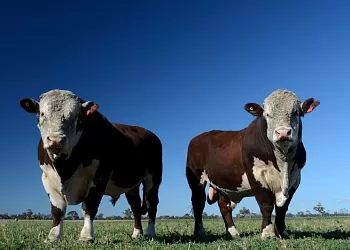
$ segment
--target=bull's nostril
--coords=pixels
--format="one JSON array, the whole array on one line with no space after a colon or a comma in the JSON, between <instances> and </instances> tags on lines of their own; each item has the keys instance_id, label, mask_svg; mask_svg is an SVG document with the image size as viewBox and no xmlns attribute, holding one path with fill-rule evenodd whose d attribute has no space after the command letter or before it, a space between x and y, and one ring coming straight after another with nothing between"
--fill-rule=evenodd
<instances>
[{"instance_id":1,"label":"bull's nostril","mask_svg":"<svg viewBox=\"0 0 350 250\"><path fill-rule=\"evenodd\" d=\"M47 140L50 141L51 141L51 140L50 136L47 136Z\"/></svg>"},{"instance_id":2,"label":"bull's nostril","mask_svg":"<svg viewBox=\"0 0 350 250\"><path fill-rule=\"evenodd\" d=\"M290 128L287 132L287 135L290 136L291 134L291 130Z\"/></svg>"}]
</instances>

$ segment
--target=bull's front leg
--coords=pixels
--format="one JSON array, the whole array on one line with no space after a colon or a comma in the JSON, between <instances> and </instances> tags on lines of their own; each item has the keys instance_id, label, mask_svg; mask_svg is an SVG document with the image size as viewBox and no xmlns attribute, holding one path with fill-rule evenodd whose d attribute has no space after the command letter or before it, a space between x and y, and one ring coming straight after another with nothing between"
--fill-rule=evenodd
<instances>
[{"instance_id":1,"label":"bull's front leg","mask_svg":"<svg viewBox=\"0 0 350 250\"><path fill-rule=\"evenodd\" d=\"M276 238L277 235L275 233L271 218L273 209L274 209L275 197L271 191L265 188L261 187L255 187L255 197L257 201L260 208L260 210L262 214L262 220L261 231L262 229L261 238L263 239L272 238Z\"/></svg>"},{"instance_id":2,"label":"bull's front leg","mask_svg":"<svg viewBox=\"0 0 350 250\"><path fill-rule=\"evenodd\" d=\"M276 204L275 209L276 213L275 222L275 230L278 235L282 238L289 238L288 231L287 233L285 222L285 217L288 210L289 205L296 190L295 188L294 188L289 191L289 197L283 206L279 207Z\"/></svg>"},{"instance_id":3,"label":"bull's front leg","mask_svg":"<svg viewBox=\"0 0 350 250\"><path fill-rule=\"evenodd\" d=\"M84 224L82 229L80 235L79 241L86 242L93 242L95 239L93 221L98 211L98 208L102 199L107 183L110 174L104 174L103 176L97 177L93 180L94 186L89 189L87 197L84 200L82 204L82 211L84 220Z\"/></svg>"},{"instance_id":4,"label":"bull's front leg","mask_svg":"<svg viewBox=\"0 0 350 250\"><path fill-rule=\"evenodd\" d=\"M44 171L42 174L42 182L45 190L48 195L50 201L51 207L52 227L45 241L46 242L53 242L58 240L61 238L63 231L63 221L65 216L67 204L65 198L60 192L59 187L60 189L60 183L57 179L52 180L48 178Z\"/></svg>"},{"instance_id":5,"label":"bull's front leg","mask_svg":"<svg viewBox=\"0 0 350 250\"><path fill-rule=\"evenodd\" d=\"M63 221L65 216L67 204L63 196L61 196L58 194L48 194L49 197L51 205L52 226L52 227L45 242L53 242L58 240L61 238L63 231Z\"/></svg>"}]
</instances>

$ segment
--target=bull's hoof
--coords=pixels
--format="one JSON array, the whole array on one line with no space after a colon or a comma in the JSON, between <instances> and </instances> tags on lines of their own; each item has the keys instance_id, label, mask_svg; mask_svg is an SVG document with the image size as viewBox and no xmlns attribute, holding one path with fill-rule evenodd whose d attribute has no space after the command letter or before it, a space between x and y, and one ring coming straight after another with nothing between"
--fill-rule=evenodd
<instances>
[{"instance_id":1,"label":"bull's hoof","mask_svg":"<svg viewBox=\"0 0 350 250\"><path fill-rule=\"evenodd\" d=\"M280 233L278 233L279 238L284 239L289 239L290 238L289 235L288 231L285 229Z\"/></svg>"},{"instance_id":2,"label":"bull's hoof","mask_svg":"<svg viewBox=\"0 0 350 250\"><path fill-rule=\"evenodd\" d=\"M228 228L227 233L230 237L235 238L235 237L239 237L240 235L236 228L234 227L236 226L231 226L233 227Z\"/></svg>"},{"instance_id":3,"label":"bull's hoof","mask_svg":"<svg viewBox=\"0 0 350 250\"><path fill-rule=\"evenodd\" d=\"M131 237L133 238L131 239L138 239L142 237L143 235L142 229L137 229L135 227L133 233Z\"/></svg>"},{"instance_id":4,"label":"bull's hoof","mask_svg":"<svg viewBox=\"0 0 350 250\"><path fill-rule=\"evenodd\" d=\"M83 243L94 243L95 239L93 238L87 238L83 237L85 238L80 237L78 241L78 242Z\"/></svg>"},{"instance_id":5,"label":"bull's hoof","mask_svg":"<svg viewBox=\"0 0 350 250\"><path fill-rule=\"evenodd\" d=\"M266 226L263 230L263 231L261 235L261 239L274 239L278 238L278 237L275 232L274 227L271 223L270 225Z\"/></svg>"},{"instance_id":6,"label":"bull's hoof","mask_svg":"<svg viewBox=\"0 0 350 250\"><path fill-rule=\"evenodd\" d=\"M153 223L151 221L148 225L148 227L146 231L145 236L146 237L150 240L154 240L152 239L154 238L156 234L155 231L155 227Z\"/></svg>"},{"instance_id":7,"label":"bull's hoof","mask_svg":"<svg viewBox=\"0 0 350 250\"><path fill-rule=\"evenodd\" d=\"M197 238L199 240L205 239L204 238L206 234L206 233L204 228L201 224L195 232L194 230L194 234L193 234L195 238Z\"/></svg>"},{"instance_id":8,"label":"bull's hoof","mask_svg":"<svg viewBox=\"0 0 350 250\"><path fill-rule=\"evenodd\" d=\"M61 228L58 226L52 228L51 229L47 237L44 241L44 243L53 243L59 241L61 237L62 233Z\"/></svg>"},{"instance_id":9,"label":"bull's hoof","mask_svg":"<svg viewBox=\"0 0 350 250\"><path fill-rule=\"evenodd\" d=\"M51 244L59 241L59 239L54 239L46 238L44 241L45 244Z\"/></svg>"}]
</instances>

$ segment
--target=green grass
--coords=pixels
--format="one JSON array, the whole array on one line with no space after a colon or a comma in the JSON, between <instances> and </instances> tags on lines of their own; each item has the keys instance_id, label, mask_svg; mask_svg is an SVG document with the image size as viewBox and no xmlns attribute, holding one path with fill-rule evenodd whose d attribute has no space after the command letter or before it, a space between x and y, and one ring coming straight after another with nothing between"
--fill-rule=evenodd
<instances>
[{"instance_id":1,"label":"green grass","mask_svg":"<svg viewBox=\"0 0 350 250\"><path fill-rule=\"evenodd\" d=\"M237 250L242 249L252 249L256 250L263 249L313 249L318 250L327 249L350 249L350 218L331 217L331 218L296 219L287 219L287 226L291 231L291 238L287 240L261 240L259 231L261 219L238 219L235 223L242 237L231 239L224 236L225 230L224 225L222 220L204 220L204 225L208 234L202 242L198 242L192 237L193 225L193 220L158 220L156 225L157 237L152 241L145 239L132 240L131 236L133 229L133 221L95 221L95 233L96 239L95 243L80 243L77 241L83 222L81 221L65 221L64 228L64 238L59 242L52 245L43 242L47 235L51 226L51 221L0 221L0 249L33 249L37 250L42 249L233 249ZM145 231L147 223L145 220L143 226Z\"/></svg>"}]
</instances>

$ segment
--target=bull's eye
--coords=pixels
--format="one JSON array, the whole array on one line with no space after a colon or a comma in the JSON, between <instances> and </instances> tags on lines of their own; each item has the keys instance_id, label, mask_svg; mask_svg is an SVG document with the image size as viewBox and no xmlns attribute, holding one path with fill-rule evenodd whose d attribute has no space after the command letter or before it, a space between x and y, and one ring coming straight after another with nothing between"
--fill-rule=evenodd
<instances>
[{"instance_id":1,"label":"bull's eye","mask_svg":"<svg viewBox=\"0 0 350 250\"><path fill-rule=\"evenodd\" d=\"M41 111L40 116L43 117L44 115L43 111L42 113Z\"/></svg>"}]
</instances>

